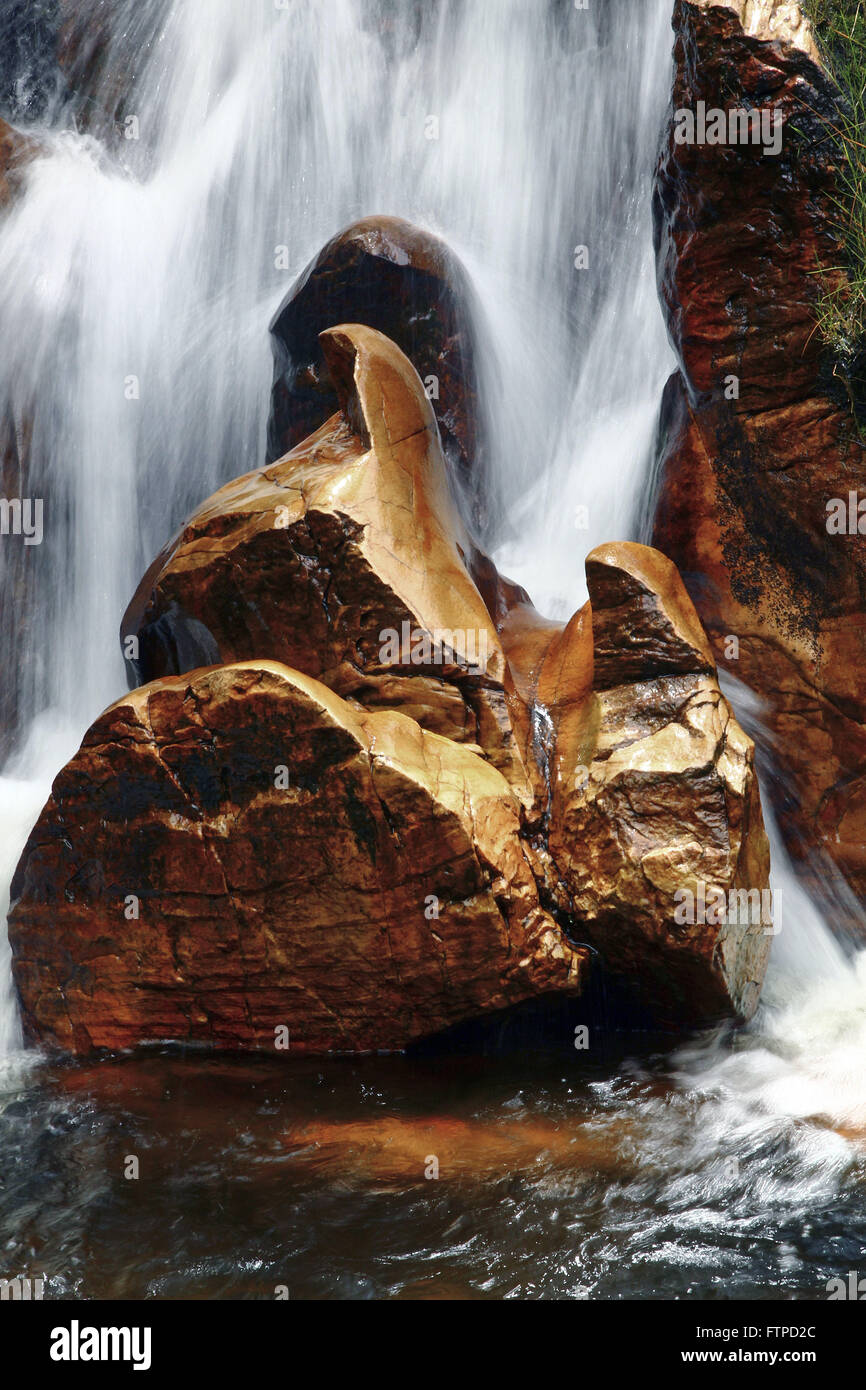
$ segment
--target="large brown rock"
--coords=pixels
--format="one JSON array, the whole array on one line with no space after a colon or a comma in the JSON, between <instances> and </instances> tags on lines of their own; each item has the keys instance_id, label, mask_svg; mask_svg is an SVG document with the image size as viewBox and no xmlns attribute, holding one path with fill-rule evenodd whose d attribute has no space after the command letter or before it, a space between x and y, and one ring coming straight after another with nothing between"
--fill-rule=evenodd
<instances>
[{"instance_id":1,"label":"large brown rock","mask_svg":"<svg viewBox=\"0 0 866 1390\"><path fill-rule=\"evenodd\" d=\"M795 854L820 852L831 856L862 900L866 888L866 543L860 534L829 535L827 503L861 487L864 459L853 407L857 402L857 377L828 347L817 327L817 300L824 290L842 286L842 271L818 275L819 267L839 267L838 95L821 67L799 6L764 0L758 6L678 2L675 8L675 73L672 108L775 107L784 121L781 153L774 157L759 146L676 144L673 119L657 173L655 207L659 284L681 370L669 381L662 410L660 484L653 543L677 562L720 663L764 697L768 732L781 776L774 788L782 831Z\"/></svg>"},{"instance_id":2,"label":"large brown rock","mask_svg":"<svg viewBox=\"0 0 866 1390\"><path fill-rule=\"evenodd\" d=\"M392 340L406 354L430 391L445 457L455 483L461 487L477 524L488 520L487 455L477 393L475 327L478 311L472 286L458 258L438 237L396 217L376 216L352 224L329 241L289 290L271 325L274 377L268 433L268 461L273 461L315 432L337 409L337 395L322 352L319 334L337 323L359 323L376 329Z\"/></svg>"},{"instance_id":3,"label":"large brown rock","mask_svg":"<svg viewBox=\"0 0 866 1390\"><path fill-rule=\"evenodd\" d=\"M526 716L516 699L494 622L463 560L476 554L451 501L434 415L415 370L400 350L380 333L359 325L345 325L322 333L322 348L341 408L312 437L276 463L230 483L200 508L147 572L123 620L122 639L135 638L139 655L128 662L134 684L206 664L262 658L278 660L321 680L339 694L369 708L398 707L432 731L481 748L529 801L527 778L513 724Z\"/></svg>"},{"instance_id":4,"label":"large brown rock","mask_svg":"<svg viewBox=\"0 0 866 1390\"><path fill-rule=\"evenodd\" d=\"M19 865L12 888L10 940L27 1033L41 1042L77 1053L163 1039L201 1040L224 1048L275 1048L275 1030L288 1026L292 1051L389 1049L536 996L579 992L585 960L543 908L519 835L520 805L501 775L468 749L427 732L397 712L360 713L320 684L273 662L252 662L203 670L153 683L116 702L90 729L79 752L59 776Z\"/></svg>"},{"instance_id":5,"label":"large brown rock","mask_svg":"<svg viewBox=\"0 0 866 1390\"><path fill-rule=\"evenodd\" d=\"M515 685L530 712L523 751L527 764L535 764L540 834L533 837L534 867L546 902L600 953L606 968L621 979L655 1022L680 1026L729 1016L749 1018L757 1006L774 932L782 924L779 906L774 914L769 888L769 846L763 823L753 744L738 724L718 684L713 651L675 566L661 552L629 542L598 547L585 561L590 601L564 626L540 617L522 591L502 580L498 629ZM724 913L699 906L724 900Z\"/></svg>"},{"instance_id":6,"label":"large brown rock","mask_svg":"<svg viewBox=\"0 0 866 1390\"><path fill-rule=\"evenodd\" d=\"M750 1017L757 1005L771 945L773 921L769 890L769 847L763 825L752 741L741 730L719 687L708 641L674 566L654 549L627 543L597 547L586 560L589 601L551 647L540 673L538 692L549 711L553 729L549 849L567 893L569 911L615 975L625 978L656 1019L683 1024L724 1016ZM723 910L703 911L706 902L724 903Z\"/></svg>"},{"instance_id":7,"label":"large brown rock","mask_svg":"<svg viewBox=\"0 0 866 1390\"><path fill-rule=\"evenodd\" d=\"M750 1016L756 1004L769 945L768 920L676 918L684 890L700 905L715 892L766 890L768 857L750 746L719 692L704 634L671 564L647 547L615 545L592 552L587 569L592 600L565 629L542 622L532 642L529 606L516 603L537 670L518 677L549 737L532 743L545 793L530 813L504 777L473 748L426 731L402 713L350 705L320 682L265 659L217 666L154 681L116 703L97 721L56 784L15 872L9 925L15 975L29 1036L76 1054L160 1039L204 1041L227 1048L268 1048L283 1025L300 1051L392 1049L537 997L578 994L586 981L587 939L612 973L624 979L656 1024L676 1026Z\"/></svg>"},{"instance_id":8,"label":"large brown rock","mask_svg":"<svg viewBox=\"0 0 866 1390\"><path fill-rule=\"evenodd\" d=\"M601 547L586 562L591 601L564 627L538 617L527 596L471 545L452 504L433 414L417 374L399 348L370 327L345 324L321 335L340 408L312 437L278 462L234 482L208 501L152 566L123 621L139 688L100 717L59 779L15 874L10 931L17 981L29 1035L75 1053L156 1039L203 1040L231 1048L268 1048L282 1024L305 1052L397 1047L540 997L580 992L591 952L627 985L654 1023L676 1027L753 1013L769 948L766 844L752 753L718 688L711 649L673 565L656 551L630 544ZM758 896L758 917L706 916L706 900L742 890Z\"/></svg>"}]
</instances>

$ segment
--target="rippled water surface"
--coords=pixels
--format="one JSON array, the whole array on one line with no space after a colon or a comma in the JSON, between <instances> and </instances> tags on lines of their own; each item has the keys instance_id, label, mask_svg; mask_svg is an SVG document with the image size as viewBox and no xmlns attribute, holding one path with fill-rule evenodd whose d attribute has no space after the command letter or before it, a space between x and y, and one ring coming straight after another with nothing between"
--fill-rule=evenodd
<instances>
[{"instance_id":1,"label":"rippled water surface","mask_svg":"<svg viewBox=\"0 0 866 1390\"><path fill-rule=\"evenodd\" d=\"M828 1114L800 1114L771 1088L802 1090L807 1069L776 1040L702 1038L675 1059L630 1048L590 1067L574 1053L499 1056L243 1061L158 1055L82 1068L7 1064L0 1107L0 1243L7 1274L47 1274L46 1297L273 1298L280 1285L294 1298L822 1298L827 1279L859 1267L866 1239L864 1129L839 1133ZM133 1156L140 1162L138 1179L124 1177Z\"/></svg>"}]
</instances>

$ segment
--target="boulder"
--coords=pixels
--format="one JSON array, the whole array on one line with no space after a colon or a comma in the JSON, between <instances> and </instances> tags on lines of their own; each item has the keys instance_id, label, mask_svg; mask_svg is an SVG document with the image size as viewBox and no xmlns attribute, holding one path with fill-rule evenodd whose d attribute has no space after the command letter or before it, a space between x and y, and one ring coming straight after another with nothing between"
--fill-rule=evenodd
<instances>
[{"instance_id":1,"label":"boulder","mask_svg":"<svg viewBox=\"0 0 866 1390\"><path fill-rule=\"evenodd\" d=\"M431 394L446 462L478 526L485 524L489 504L486 449L477 395L475 324L479 317L471 282L457 257L438 237L396 217L376 216L352 224L329 241L289 290L271 324L274 376L268 432L268 462L272 462L314 433L337 409L338 401L320 343L320 333L338 323L360 323L384 333L407 355Z\"/></svg>"},{"instance_id":2,"label":"boulder","mask_svg":"<svg viewBox=\"0 0 866 1390\"><path fill-rule=\"evenodd\" d=\"M741 730L718 685L712 654L694 608L672 563L649 547L622 542L596 548L585 562L590 599L551 646L539 677L538 698L545 702L551 722L549 849L565 891L567 912L601 953L610 972L624 980L657 1021L682 1025L727 1016L750 1018L757 1006L774 930L769 884L769 846L763 825L752 741Z\"/></svg>"},{"instance_id":3,"label":"boulder","mask_svg":"<svg viewBox=\"0 0 866 1390\"><path fill-rule=\"evenodd\" d=\"M819 888L825 855L834 860L861 900L866 896L866 541L858 532L834 534L828 530L829 506L858 498L864 469L858 377L827 343L817 325L818 300L824 292L845 293L839 226L839 95L820 63L800 6L770 0L724 5L678 0L674 10L675 70L670 127L657 172L654 206L660 291L680 367L665 390L660 431L660 483L652 543L676 562L721 665L764 697L767 734L780 774L772 790L782 832L795 855L815 859ZM677 144L674 115L703 101L708 108L774 109L782 123L781 149L775 155L754 144Z\"/></svg>"},{"instance_id":4,"label":"boulder","mask_svg":"<svg viewBox=\"0 0 866 1390\"><path fill-rule=\"evenodd\" d=\"M397 1048L540 1001L547 1020L584 989L591 958L625 983L643 1019L674 1028L749 1017L756 1006L772 932L767 891L768 856L751 747L718 688L712 650L673 564L654 549L624 544L600 547L586 561L590 602L564 626L539 617L527 596L472 545L453 506L431 405L407 356L376 330L349 323L320 335L340 410L285 457L228 485L200 508L152 566L123 620L123 638L136 688L99 718L58 780L15 874L10 929L15 976L30 1037L75 1054L171 1039L233 1049L269 1049L288 1032L292 1048L309 1053Z\"/></svg>"},{"instance_id":5,"label":"boulder","mask_svg":"<svg viewBox=\"0 0 866 1390\"><path fill-rule=\"evenodd\" d=\"M288 1028L291 1051L300 1053L402 1048L414 1040L534 997L579 992L586 960L542 906L520 835L520 805L502 775L465 747L427 732L397 711L359 712L319 683L276 663L247 661L156 681L117 701L90 728L78 753L58 777L14 876L9 927L15 974L28 1036L74 1054L175 1038L233 1049L273 1049Z\"/></svg>"},{"instance_id":6,"label":"boulder","mask_svg":"<svg viewBox=\"0 0 866 1390\"><path fill-rule=\"evenodd\" d=\"M313 436L276 463L231 482L200 508L147 572L124 617L121 633L133 685L209 663L275 659L315 677L358 706L399 708L429 730L478 747L513 781L527 806L531 799L513 722L523 718L491 615L464 561L476 554L451 500L433 412L417 374L405 355L379 332L359 325L344 325L322 333L322 350L341 408Z\"/></svg>"}]
</instances>

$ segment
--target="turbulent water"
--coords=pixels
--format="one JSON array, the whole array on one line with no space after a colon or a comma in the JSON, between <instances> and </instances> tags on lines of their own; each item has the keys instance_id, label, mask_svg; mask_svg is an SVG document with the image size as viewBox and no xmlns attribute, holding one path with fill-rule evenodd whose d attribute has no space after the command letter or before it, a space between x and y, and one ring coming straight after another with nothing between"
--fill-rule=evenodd
<instances>
[{"instance_id":1,"label":"turbulent water","mask_svg":"<svg viewBox=\"0 0 866 1390\"><path fill-rule=\"evenodd\" d=\"M142 572L192 507L221 483L263 462L270 376L267 323L294 275L340 226L372 212L400 215L442 234L469 267L483 311L483 396L492 427L498 529L485 539L550 616L567 617L583 599L583 555L600 540L637 535L661 389L672 362L655 296L649 204L652 168L670 85L670 0L601 0L580 11L566 0L329 1L127 0L115 4L99 71L86 94L50 90L34 132L45 150L0 229L0 405L32 423L31 494L44 498L45 542L33 551L24 648L15 647L7 613L0 649L4 669L14 662L26 721L0 783L0 894L54 776L96 714L125 688L116 628ZM47 1272L53 1294L268 1296L282 1283L296 1296L808 1296L857 1265L866 1231L862 1205L866 1124L866 967L846 953L791 877L775 843L775 884L784 904L764 1004L749 1030L698 1037L672 1055L646 1041L608 1042L589 1062L569 1048L478 1056L254 1063L156 1056L86 1068L51 1068L21 1048L6 959L0 951L0 1239L8 1274ZM760 737L760 708L737 689L732 699ZM128 1154L140 1155L145 1182L123 1179ZM441 1161L439 1182L423 1178L428 1153ZM576 247L587 247L589 267L575 268Z\"/></svg>"}]
</instances>

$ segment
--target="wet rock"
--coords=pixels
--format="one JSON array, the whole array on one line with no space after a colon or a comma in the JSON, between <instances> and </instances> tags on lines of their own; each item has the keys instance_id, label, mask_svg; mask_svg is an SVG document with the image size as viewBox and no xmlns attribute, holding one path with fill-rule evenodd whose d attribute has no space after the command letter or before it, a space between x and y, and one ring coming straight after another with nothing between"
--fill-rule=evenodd
<instances>
[{"instance_id":1,"label":"wet rock","mask_svg":"<svg viewBox=\"0 0 866 1390\"><path fill-rule=\"evenodd\" d=\"M320 333L338 323L359 323L381 331L407 355L430 393L445 457L455 483L463 490L475 521L482 526L487 518L487 461L477 394L475 328L477 309L471 284L457 257L439 238L398 218L377 216L353 224L329 241L290 289L271 325L274 377L268 433L268 461L273 461L315 432L337 410L337 395L322 352Z\"/></svg>"},{"instance_id":2,"label":"wet rock","mask_svg":"<svg viewBox=\"0 0 866 1390\"><path fill-rule=\"evenodd\" d=\"M551 646L539 677L538 695L546 704L553 728L549 849L567 894L570 914L616 976L627 981L659 1022L682 1024L727 1016L749 1018L757 1005L772 939L773 919L768 889L769 849L763 826L753 748L719 689L711 653L693 606L672 564L655 550L623 542L597 548L586 560L589 601Z\"/></svg>"},{"instance_id":3,"label":"wet rock","mask_svg":"<svg viewBox=\"0 0 866 1390\"><path fill-rule=\"evenodd\" d=\"M590 602L565 626L546 621L469 541L451 500L432 407L407 356L378 331L352 323L324 331L321 347L340 408L307 440L275 463L230 483L201 507L150 569L124 618L123 638L137 688L100 717L59 779L15 873L10 928L15 974L29 1036L76 1053L169 1038L231 1048L271 1048L281 1027L304 1052L400 1047L517 1007L580 994L591 954L630 987L644 1017L671 1028L751 1016L770 949L767 856L751 746L719 691L710 645L672 563L654 549L625 544L600 547L586 560Z\"/></svg>"},{"instance_id":4,"label":"wet rock","mask_svg":"<svg viewBox=\"0 0 866 1390\"><path fill-rule=\"evenodd\" d=\"M56 54L57 35L60 19L60 0L5 0L0 18L0 113L11 121L37 121L43 119L59 88Z\"/></svg>"},{"instance_id":5,"label":"wet rock","mask_svg":"<svg viewBox=\"0 0 866 1390\"><path fill-rule=\"evenodd\" d=\"M122 641L135 654L128 664L134 685L204 664L263 658L278 660L319 679L342 696L364 706L399 708L430 730L482 749L530 802L530 795L513 723L523 717L491 616L464 560L477 556L451 501L433 412L415 370L398 348L375 329L345 324L321 334L322 351L340 408L313 436L276 463L230 483L201 507L146 574L122 622Z\"/></svg>"},{"instance_id":6,"label":"wet rock","mask_svg":"<svg viewBox=\"0 0 866 1390\"><path fill-rule=\"evenodd\" d=\"M15 974L29 1036L72 1053L128 1047L147 1040L203 1041L218 1047L273 1050L288 1028L290 1051L389 1049L535 996L578 993L586 960L544 910L519 836L520 806L503 777L469 749L426 732L399 712L359 713L322 685L275 663L250 661L157 681L118 701L91 727L78 754L60 774L15 874L9 927Z\"/></svg>"},{"instance_id":7,"label":"wet rock","mask_svg":"<svg viewBox=\"0 0 866 1390\"><path fill-rule=\"evenodd\" d=\"M827 345L816 323L820 293L843 285L844 271L816 272L843 263L838 240L838 94L816 59L815 47L799 6L791 4L717 5L678 2L675 9L675 73L670 131L657 172L655 211L659 283L680 367L665 392L660 433L660 486L653 540L679 567L721 665L763 697L768 736L781 774L773 791L781 829L795 855L817 856L815 888L820 887L822 853L836 862L861 900L866 896L866 540L858 533L830 534L828 504L859 497L865 459L854 410L860 410L857 379ZM709 108L774 109L783 121L781 150L775 155L754 144L677 144L673 113L701 102Z\"/></svg>"},{"instance_id":8,"label":"wet rock","mask_svg":"<svg viewBox=\"0 0 866 1390\"><path fill-rule=\"evenodd\" d=\"M13 750L25 706L24 673L27 667L21 656L35 639L32 625L33 597L37 587L36 572L38 548L25 544L22 537L11 534L0 538L0 604L7 615L15 614L15 621L5 621L0 632L0 664L4 673L0 686L0 766ZM0 416L0 498L10 503L29 497L29 459L32 428L32 414L25 417L9 403Z\"/></svg>"},{"instance_id":9,"label":"wet rock","mask_svg":"<svg viewBox=\"0 0 866 1390\"><path fill-rule=\"evenodd\" d=\"M127 161L134 152L126 137L126 119L141 114L135 86L160 43L170 42L166 10L162 5L141 4L139 0L59 0L59 23L55 37L56 60L64 103L68 104L76 129L93 135ZM153 133L145 128L141 133L147 148Z\"/></svg>"}]
</instances>

